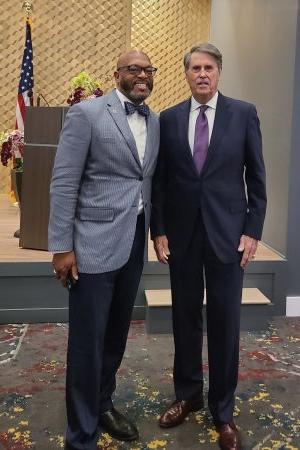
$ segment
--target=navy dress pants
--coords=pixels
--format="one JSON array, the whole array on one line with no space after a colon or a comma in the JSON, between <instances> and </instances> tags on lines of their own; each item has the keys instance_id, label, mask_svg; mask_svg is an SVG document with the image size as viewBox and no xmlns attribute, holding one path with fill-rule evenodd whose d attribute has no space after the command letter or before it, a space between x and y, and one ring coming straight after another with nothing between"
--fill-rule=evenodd
<instances>
[{"instance_id":1,"label":"navy dress pants","mask_svg":"<svg viewBox=\"0 0 300 450\"><path fill-rule=\"evenodd\" d=\"M112 395L116 387L116 373L120 365L125 349L132 311L142 273L145 236L145 229L144 214L138 216L135 236L130 256L128 262L120 269L109 272L97 274L80 273L78 282L71 289L69 297L69 335L67 359L66 398L68 424L66 435L66 446L75 450L95 450L98 436L98 421L100 413L112 408Z\"/></svg>"},{"instance_id":2,"label":"navy dress pants","mask_svg":"<svg viewBox=\"0 0 300 450\"><path fill-rule=\"evenodd\" d=\"M184 255L176 256L176 249L169 248L171 253L169 259L172 294L173 325L175 349L174 364L174 382L176 398L180 400L188 400L197 402L202 399L203 391L202 347L203 337L203 322L202 311L204 295L204 288L206 288L207 308L207 326L209 377L209 387L208 402L215 424L230 423L233 417L234 401L234 394L238 378L240 315L240 309L242 292L243 270L240 266L240 257L237 252L237 261L231 264L225 264L218 259L208 239L200 212L191 241Z\"/></svg>"}]
</instances>

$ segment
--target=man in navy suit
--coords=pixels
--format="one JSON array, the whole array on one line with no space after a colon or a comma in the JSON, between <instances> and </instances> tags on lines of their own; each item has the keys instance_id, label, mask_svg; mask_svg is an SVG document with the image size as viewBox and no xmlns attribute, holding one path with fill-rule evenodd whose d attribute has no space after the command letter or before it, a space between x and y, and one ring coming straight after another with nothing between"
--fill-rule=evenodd
<instances>
[{"instance_id":1,"label":"man in navy suit","mask_svg":"<svg viewBox=\"0 0 300 450\"><path fill-rule=\"evenodd\" d=\"M160 262L169 264L172 290L173 324L175 348L174 369L175 401L161 416L159 421L160 427L171 427L180 424L190 412L203 407L202 339L203 335L202 308L206 286L209 375L208 403L219 437L219 444L222 449L240 449L240 438L233 420L234 396L238 378L240 309L244 268L254 257L262 231L266 208L265 172L263 159L260 126L255 107L251 104L223 96L217 89L222 66L222 55L216 47L206 43L192 48L184 57L185 76L192 93L191 98L161 113L160 119L161 139L158 163L153 182L151 231L157 256Z\"/></svg>"}]
</instances>

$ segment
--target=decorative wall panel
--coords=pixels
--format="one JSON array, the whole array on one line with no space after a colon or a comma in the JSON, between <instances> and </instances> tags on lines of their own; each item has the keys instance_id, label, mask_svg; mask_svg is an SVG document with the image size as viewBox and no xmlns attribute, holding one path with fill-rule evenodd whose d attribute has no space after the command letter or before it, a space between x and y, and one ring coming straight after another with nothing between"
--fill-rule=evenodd
<instances>
[{"instance_id":1,"label":"decorative wall panel","mask_svg":"<svg viewBox=\"0 0 300 450\"><path fill-rule=\"evenodd\" d=\"M34 63L35 95L41 92L51 106L64 104L68 95L70 79L84 69L101 80L106 91L114 85L112 76L117 56L130 45L131 0L79 0L65 0L61 3L54 0L32 0L34 9L32 17L32 32ZM23 0L12 0L1 10L0 25L0 51L1 57L0 80L0 130L11 130L14 126L16 96L25 36L25 26L22 9ZM0 173L0 193L10 190L9 171L1 166Z\"/></svg>"},{"instance_id":2,"label":"decorative wall panel","mask_svg":"<svg viewBox=\"0 0 300 450\"><path fill-rule=\"evenodd\" d=\"M149 103L156 111L160 111L186 98L189 94L189 90L185 81L183 66L182 62L184 53L197 43L204 42L209 39L209 33L211 0L132 0L132 20L131 41L132 47L141 48L150 56L153 65L160 68L155 78L155 85Z\"/></svg>"},{"instance_id":3,"label":"decorative wall panel","mask_svg":"<svg viewBox=\"0 0 300 450\"><path fill-rule=\"evenodd\" d=\"M68 94L70 79L84 69L102 81L104 90L109 90L114 84L112 75L117 57L125 48L136 47L142 48L151 57L153 64L160 68L155 80L155 88L149 102L155 110L159 111L185 98L189 92L185 82L182 64L183 53L194 44L208 39L210 18L210 0L101 0L65 0L61 3L54 0L32 0L34 8L32 19L32 31L34 62L35 96L40 92L52 106L64 104ZM25 37L25 25L21 8L23 0L11 0L1 12L0 23L0 53L1 57L0 78L0 131L13 129L14 125L16 97L20 67ZM0 163L0 193L9 191L10 182L9 169L3 168Z\"/></svg>"}]
</instances>

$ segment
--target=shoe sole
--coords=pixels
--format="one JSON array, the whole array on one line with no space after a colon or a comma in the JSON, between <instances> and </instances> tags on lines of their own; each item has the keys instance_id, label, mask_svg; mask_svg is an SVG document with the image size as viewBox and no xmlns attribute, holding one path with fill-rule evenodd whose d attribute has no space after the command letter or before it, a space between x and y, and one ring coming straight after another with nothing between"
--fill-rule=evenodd
<instances>
[{"instance_id":1,"label":"shoe sole","mask_svg":"<svg viewBox=\"0 0 300 450\"><path fill-rule=\"evenodd\" d=\"M139 434L134 435L129 437L121 437L114 434L106 430L102 427L104 431L110 435L113 438L119 441L129 442L132 441L138 440L139 436Z\"/></svg>"}]
</instances>

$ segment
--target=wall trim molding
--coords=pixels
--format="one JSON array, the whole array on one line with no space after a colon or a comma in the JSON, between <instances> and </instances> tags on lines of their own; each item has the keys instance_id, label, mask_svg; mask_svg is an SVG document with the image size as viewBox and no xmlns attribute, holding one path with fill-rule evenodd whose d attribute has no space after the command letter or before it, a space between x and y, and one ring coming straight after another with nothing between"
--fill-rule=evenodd
<instances>
[{"instance_id":1,"label":"wall trim molding","mask_svg":"<svg viewBox=\"0 0 300 450\"><path fill-rule=\"evenodd\" d=\"M289 296L290 297L286 297L286 316L289 317L293 317L300 316L300 296L295 297Z\"/></svg>"}]
</instances>

